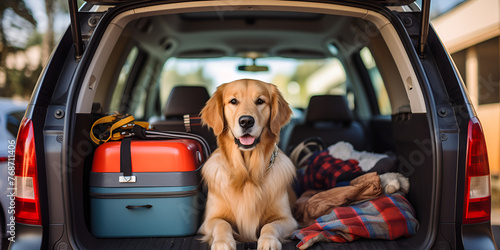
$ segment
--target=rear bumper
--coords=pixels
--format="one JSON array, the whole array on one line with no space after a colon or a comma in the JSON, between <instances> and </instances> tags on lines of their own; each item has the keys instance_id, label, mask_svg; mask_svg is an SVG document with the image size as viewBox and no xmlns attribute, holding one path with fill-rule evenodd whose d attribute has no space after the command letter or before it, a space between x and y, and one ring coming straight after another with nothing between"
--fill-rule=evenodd
<instances>
[{"instance_id":1,"label":"rear bumper","mask_svg":"<svg viewBox=\"0 0 500 250\"><path fill-rule=\"evenodd\" d=\"M491 228L491 224L488 222L486 223L475 224L469 225L462 225L461 228L463 249L497 249L494 238Z\"/></svg>"},{"instance_id":2,"label":"rear bumper","mask_svg":"<svg viewBox=\"0 0 500 250\"><path fill-rule=\"evenodd\" d=\"M35 249L42 249L43 230L42 226L34 226L16 223L15 234L14 242L6 241L11 244L9 245L8 249L15 250L20 249L18 250Z\"/></svg>"}]
</instances>

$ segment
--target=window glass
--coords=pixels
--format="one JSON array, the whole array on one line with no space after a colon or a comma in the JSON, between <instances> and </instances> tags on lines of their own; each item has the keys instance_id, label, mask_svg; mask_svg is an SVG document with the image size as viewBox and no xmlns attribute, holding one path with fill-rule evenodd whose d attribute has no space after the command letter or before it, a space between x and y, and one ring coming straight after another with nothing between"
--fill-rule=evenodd
<instances>
[{"instance_id":1,"label":"window glass","mask_svg":"<svg viewBox=\"0 0 500 250\"><path fill-rule=\"evenodd\" d=\"M250 59L227 57L221 58L199 59L190 59L172 58L167 61L164 66L161 78L160 93L161 102L166 103L168 97L171 89L177 85L199 85L206 86L210 94L213 93L218 85L239 79L246 78L256 79L277 85L285 98L293 107L304 108L308 105L309 99L312 95L334 94L341 95L346 95L346 74L343 65L337 58L315 59L303 59L281 58L277 57L271 58L261 58L256 60L256 64L260 66L268 66L268 71L256 72L244 71L238 70L238 66L245 65L252 65L253 61Z\"/></svg>"},{"instance_id":2,"label":"window glass","mask_svg":"<svg viewBox=\"0 0 500 250\"><path fill-rule=\"evenodd\" d=\"M459 72L462 79L465 83L466 77L466 50L462 50L454 53L451 55L454 62Z\"/></svg>"},{"instance_id":3,"label":"window glass","mask_svg":"<svg viewBox=\"0 0 500 250\"><path fill-rule=\"evenodd\" d=\"M147 89L145 89L143 85L138 85L132 92L133 97L131 103L130 111L128 113L132 114L135 118L140 118L144 117L145 113L145 108L147 93Z\"/></svg>"},{"instance_id":4,"label":"window glass","mask_svg":"<svg viewBox=\"0 0 500 250\"><path fill-rule=\"evenodd\" d=\"M378 69L374 59L370 51L366 46L360 52L360 56L368 72L375 94L379 108L380 115L391 115L392 111L389 98L385 87L384 82Z\"/></svg>"},{"instance_id":5,"label":"window glass","mask_svg":"<svg viewBox=\"0 0 500 250\"><path fill-rule=\"evenodd\" d=\"M498 103L500 98L499 84L500 78L500 60L499 43L499 39L497 36L496 38L486 41L475 46L477 51L478 71L478 102L480 105L483 104Z\"/></svg>"},{"instance_id":6,"label":"window glass","mask_svg":"<svg viewBox=\"0 0 500 250\"><path fill-rule=\"evenodd\" d=\"M145 116L153 112L153 110L148 110L147 107L148 98L154 98L155 94L154 89L156 87L156 83L152 83L154 80L155 72L154 67L157 60L149 60L143 63L141 70L142 71L139 75L137 79L137 83L132 90L130 94L131 95L129 104L129 108L128 113L133 115L136 119L140 119L145 118Z\"/></svg>"},{"instance_id":7,"label":"window glass","mask_svg":"<svg viewBox=\"0 0 500 250\"><path fill-rule=\"evenodd\" d=\"M21 121L23 117L25 112L23 111L17 111L19 112L14 112L7 114L6 118L7 124L7 129L10 134L14 137L16 138L19 127Z\"/></svg>"},{"instance_id":8,"label":"window glass","mask_svg":"<svg viewBox=\"0 0 500 250\"><path fill-rule=\"evenodd\" d=\"M110 111L123 111L124 107L121 107L124 93L127 82L133 66L137 58L138 50L135 46L130 52L126 59L126 60L121 69L118 78L112 97L110 105Z\"/></svg>"}]
</instances>

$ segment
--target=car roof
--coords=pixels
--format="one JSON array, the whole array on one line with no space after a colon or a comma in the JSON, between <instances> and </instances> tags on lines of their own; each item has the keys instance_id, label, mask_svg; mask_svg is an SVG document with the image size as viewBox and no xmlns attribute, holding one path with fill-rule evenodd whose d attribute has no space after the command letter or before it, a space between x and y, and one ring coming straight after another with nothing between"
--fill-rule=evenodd
<instances>
[{"instance_id":1,"label":"car roof","mask_svg":"<svg viewBox=\"0 0 500 250\"><path fill-rule=\"evenodd\" d=\"M356 0L351 2L360 2L365 3L370 2L384 4L382 5L398 6L407 5L412 3L416 1L417 0ZM83 0L88 3L97 5L104 4L110 4L117 5L126 3L139 2L144 0Z\"/></svg>"},{"instance_id":2,"label":"car roof","mask_svg":"<svg viewBox=\"0 0 500 250\"><path fill-rule=\"evenodd\" d=\"M6 98L0 98L0 106L2 107L1 112L2 113L4 114L9 113L15 111L21 111L25 110L28 104L28 102L23 100L14 99Z\"/></svg>"}]
</instances>

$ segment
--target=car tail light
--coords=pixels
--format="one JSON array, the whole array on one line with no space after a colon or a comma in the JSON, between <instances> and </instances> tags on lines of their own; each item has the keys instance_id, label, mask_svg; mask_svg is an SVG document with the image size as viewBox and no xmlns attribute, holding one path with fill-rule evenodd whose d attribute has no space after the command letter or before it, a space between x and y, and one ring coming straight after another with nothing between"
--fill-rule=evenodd
<instances>
[{"instance_id":1,"label":"car tail light","mask_svg":"<svg viewBox=\"0 0 500 250\"><path fill-rule=\"evenodd\" d=\"M19 129L16 146L15 155L15 182L16 186L15 213L16 222L20 223L36 225L41 225L41 218L39 194L38 183L38 178L35 148L34 133L32 121L26 118L23 118Z\"/></svg>"},{"instance_id":2,"label":"car tail light","mask_svg":"<svg viewBox=\"0 0 500 250\"><path fill-rule=\"evenodd\" d=\"M8 161L8 157L0 157L0 162L7 162Z\"/></svg>"},{"instance_id":3,"label":"car tail light","mask_svg":"<svg viewBox=\"0 0 500 250\"><path fill-rule=\"evenodd\" d=\"M491 201L490 178L490 173L485 139L481 125L477 117L473 117L469 122L468 127L468 136L466 166L465 193L465 197L463 219L463 224L469 224L485 222L490 220L491 212Z\"/></svg>"}]
</instances>

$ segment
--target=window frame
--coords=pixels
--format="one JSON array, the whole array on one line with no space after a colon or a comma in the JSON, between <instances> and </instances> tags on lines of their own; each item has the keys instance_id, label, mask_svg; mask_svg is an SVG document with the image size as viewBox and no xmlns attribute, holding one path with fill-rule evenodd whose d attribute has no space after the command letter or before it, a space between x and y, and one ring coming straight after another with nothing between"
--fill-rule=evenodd
<instances>
[{"instance_id":1,"label":"window frame","mask_svg":"<svg viewBox=\"0 0 500 250\"><path fill-rule=\"evenodd\" d=\"M356 51L358 52L353 53L351 57L355 67L355 69L359 76L366 95L368 99L368 101L372 115L381 115L376 95L371 78L370 78L368 70L365 65L360 55L360 51Z\"/></svg>"},{"instance_id":2,"label":"window frame","mask_svg":"<svg viewBox=\"0 0 500 250\"><path fill-rule=\"evenodd\" d=\"M107 105L107 108L109 112L117 111L121 113L129 113L129 104L132 97L131 94L132 91L137 84L139 76L140 76L144 66L144 63L147 58L147 53L138 46L132 45L128 50L127 48L127 53L124 53L119 65L119 70L116 70L115 76L113 77L114 81L113 87L109 90L109 101ZM128 73L125 80L123 89L120 98L119 103L117 108L113 107L113 99L117 96L115 96L117 89L120 75L129 57L134 49L137 49L137 54L133 60L132 64Z\"/></svg>"}]
</instances>

